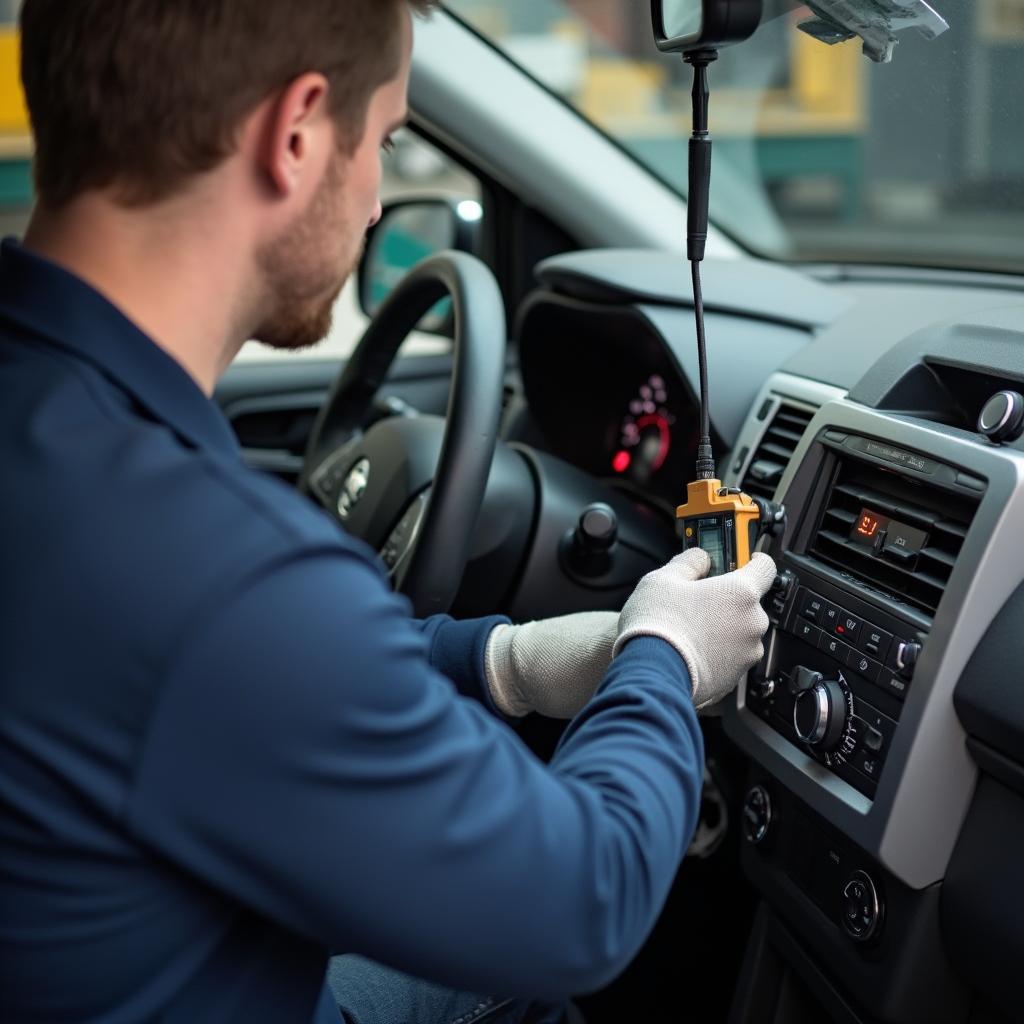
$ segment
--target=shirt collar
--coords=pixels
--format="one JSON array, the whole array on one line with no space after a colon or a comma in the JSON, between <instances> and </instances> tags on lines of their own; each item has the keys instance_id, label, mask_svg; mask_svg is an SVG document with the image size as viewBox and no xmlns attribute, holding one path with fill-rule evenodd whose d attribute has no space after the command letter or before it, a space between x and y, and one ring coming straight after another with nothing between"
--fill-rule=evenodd
<instances>
[{"instance_id":1,"label":"shirt collar","mask_svg":"<svg viewBox=\"0 0 1024 1024\"><path fill-rule=\"evenodd\" d=\"M23 247L13 238L0 243L0 317L43 338L96 367L107 377L132 395L150 414L167 425L195 447L237 456L238 444L227 420L180 364L154 342L105 297L70 272Z\"/></svg>"}]
</instances>

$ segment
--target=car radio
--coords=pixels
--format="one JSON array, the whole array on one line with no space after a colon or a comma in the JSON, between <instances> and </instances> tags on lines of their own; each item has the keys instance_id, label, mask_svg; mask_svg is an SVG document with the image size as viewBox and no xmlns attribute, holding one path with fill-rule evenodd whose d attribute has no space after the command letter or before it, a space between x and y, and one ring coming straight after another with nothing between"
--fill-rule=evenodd
<instances>
[{"instance_id":1,"label":"car radio","mask_svg":"<svg viewBox=\"0 0 1024 1024\"><path fill-rule=\"evenodd\" d=\"M978 504L954 468L867 438L826 430L818 440L828 450L810 510L794 536L794 545L780 557L781 571L767 605L773 628L764 663L748 679L746 707L781 735L870 799L874 797L933 618Z\"/></svg>"}]
</instances>

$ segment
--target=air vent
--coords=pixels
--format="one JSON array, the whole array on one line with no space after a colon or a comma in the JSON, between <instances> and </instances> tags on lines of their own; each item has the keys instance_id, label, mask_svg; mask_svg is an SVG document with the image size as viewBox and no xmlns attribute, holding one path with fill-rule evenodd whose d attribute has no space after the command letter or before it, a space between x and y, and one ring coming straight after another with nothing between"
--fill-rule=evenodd
<instances>
[{"instance_id":1,"label":"air vent","mask_svg":"<svg viewBox=\"0 0 1024 1024\"><path fill-rule=\"evenodd\" d=\"M934 615L954 567L977 506L966 498L930 487L875 466L848 459L842 463L830 493L810 554L885 594Z\"/></svg>"},{"instance_id":2,"label":"air vent","mask_svg":"<svg viewBox=\"0 0 1024 1024\"><path fill-rule=\"evenodd\" d=\"M742 490L754 496L771 499L815 412L783 402L777 410L753 456L741 485Z\"/></svg>"}]
</instances>

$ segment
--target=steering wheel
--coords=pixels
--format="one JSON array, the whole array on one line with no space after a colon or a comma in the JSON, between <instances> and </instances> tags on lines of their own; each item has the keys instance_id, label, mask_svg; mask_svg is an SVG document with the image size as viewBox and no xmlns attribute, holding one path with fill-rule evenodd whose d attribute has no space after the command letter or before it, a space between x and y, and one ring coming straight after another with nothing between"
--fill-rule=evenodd
<instances>
[{"instance_id":1,"label":"steering wheel","mask_svg":"<svg viewBox=\"0 0 1024 1024\"><path fill-rule=\"evenodd\" d=\"M373 318L333 386L312 427L299 484L349 531L380 552L396 587L409 598L418 617L447 611L456 595L466 565L495 449L501 412L505 366L506 328L503 297L491 271L482 261L464 252L443 252L414 266ZM363 427L402 343L424 314L448 294L454 307L454 364L447 416L394 416L379 421L364 433Z\"/></svg>"}]
</instances>

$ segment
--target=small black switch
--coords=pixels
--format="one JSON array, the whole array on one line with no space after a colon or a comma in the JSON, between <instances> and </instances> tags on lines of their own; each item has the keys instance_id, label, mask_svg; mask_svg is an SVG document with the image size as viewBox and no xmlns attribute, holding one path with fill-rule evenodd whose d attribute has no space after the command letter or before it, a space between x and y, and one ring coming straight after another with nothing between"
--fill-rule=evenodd
<instances>
[{"instance_id":1,"label":"small black switch","mask_svg":"<svg viewBox=\"0 0 1024 1024\"><path fill-rule=\"evenodd\" d=\"M823 675L819 672L811 670L803 666L798 666L790 673L790 684L789 689L792 694L796 694L811 689L823 680Z\"/></svg>"},{"instance_id":2,"label":"small black switch","mask_svg":"<svg viewBox=\"0 0 1024 1024\"><path fill-rule=\"evenodd\" d=\"M868 725L864 739L864 744L866 748L874 752L879 752L882 748L884 741L884 736L880 731Z\"/></svg>"}]
</instances>

